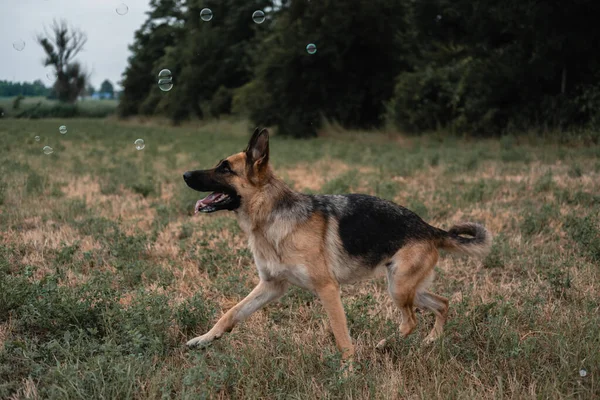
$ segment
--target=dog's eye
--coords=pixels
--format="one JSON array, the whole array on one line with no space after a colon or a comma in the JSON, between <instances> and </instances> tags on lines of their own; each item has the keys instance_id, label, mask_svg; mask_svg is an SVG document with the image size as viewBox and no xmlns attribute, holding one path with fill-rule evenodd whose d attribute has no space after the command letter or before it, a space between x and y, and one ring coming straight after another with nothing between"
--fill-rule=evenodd
<instances>
[{"instance_id":1,"label":"dog's eye","mask_svg":"<svg viewBox=\"0 0 600 400\"><path fill-rule=\"evenodd\" d=\"M233 173L233 172L228 164L224 163L218 167L218 170L223 173Z\"/></svg>"}]
</instances>

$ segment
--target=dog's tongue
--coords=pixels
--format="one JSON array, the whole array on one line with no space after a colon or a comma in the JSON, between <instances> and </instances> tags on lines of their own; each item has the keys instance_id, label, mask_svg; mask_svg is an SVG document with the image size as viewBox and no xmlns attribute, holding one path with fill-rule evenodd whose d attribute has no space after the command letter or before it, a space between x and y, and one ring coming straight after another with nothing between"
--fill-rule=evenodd
<instances>
[{"instance_id":1,"label":"dog's tongue","mask_svg":"<svg viewBox=\"0 0 600 400\"><path fill-rule=\"evenodd\" d=\"M221 197L224 194L216 192L215 192L202 199L197 201L195 208L195 214L197 214L202 208L207 206L211 204Z\"/></svg>"}]
</instances>

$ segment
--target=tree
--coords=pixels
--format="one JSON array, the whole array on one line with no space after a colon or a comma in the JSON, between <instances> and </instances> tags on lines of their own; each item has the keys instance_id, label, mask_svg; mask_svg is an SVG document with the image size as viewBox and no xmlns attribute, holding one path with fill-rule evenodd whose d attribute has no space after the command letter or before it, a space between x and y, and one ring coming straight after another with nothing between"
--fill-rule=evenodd
<instances>
[{"instance_id":1,"label":"tree","mask_svg":"<svg viewBox=\"0 0 600 400\"><path fill-rule=\"evenodd\" d=\"M174 85L172 100L166 106L168 115L175 121L193 116L202 117L206 114L229 113L231 109L232 90L241 87L253 78L253 68L257 59L253 54L260 37L270 31L272 19L268 19L259 26L251 19L253 11L272 8L272 0L250 0L242 2L235 0L208 0L200 3L190 3L186 13L185 36L172 56L177 62L178 67L177 78L185 85ZM217 15L222 15L222 18L214 18L208 23L201 20L200 12L203 7L208 7Z\"/></svg>"},{"instance_id":2,"label":"tree","mask_svg":"<svg viewBox=\"0 0 600 400\"><path fill-rule=\"evenodd\" d=\"M393 80L398 73L406 68L404 48L395 41L395 34L408 28L406 2L382 0L349 0L309 2L305 0L286 3L276 17L273 32L265 39L256 53L258 59L255 71L256 81L251 84L256 88L245 92L255 97L253 101L242 101L250 106L250 116L255 124L276 124L279 128L278 132L294 136L314 136L323 117L337 121L346 127L369 128L380 125L385 103L393 95ZM308 54L306 48L309 43L316 44L317 52L312 55Z\"/></svg>"},{"instance_id":3,"label":"tree","mask_svg":"<svg viewBox=\"0 0 600 400\"><path fill-rule=\"evenodd\" d=\"M119 112L121 116L136 114L165 114L175 122L194 116L201 117L206 113L226 113L230 111L232 91L252 80L254 61L250 54L256 46L252 44L261 33L270 31L270 19L258 26L252 19L252 12L261 9L267 9L273 5L272 0L251 0L241 3L235 0L207 0L203 2L187 2L185 8L179 0L152 0L149 18L135 35L135 42L130 48L132 54L122 82L123 94L120 101ZM169 69L172 73L174 86L169 93L161 92L157 85L157 73L163 69ZM207 22L200 20L200 10L209 7L219 17Z\"/></svg>"},{"instance_id":4,"label":"tree","mask_svg":"<svg viewBox=\"0 0 600 400\"><path fill-rule=\"evenodd\" d=\"M175 121L211 114L215 116L233 112L247 115L258 125L278 125L280 133L296 136L313 136L323 118L334 120L346 127L371 128L389 120L404 129L419 131L442 128L487 134L538 127L571 127L600 122L600 29L596 29L600 3L596 0L573 0L566 9L561 3L535 0L342 0L335 1L285 0L201 0L150 0L148 19L136 33L122 84L124 88L119 107L120 116L139 114L163 114ZM157 73L163 69L171 70L174 87L166 93L157 86ZM260 26L252 21L251 14L258 9L265 11L267 18ZM200 19L200 10L206 7L213 11L215 17L208 22ZM305 49L310 42L317 46L316 54L308 54Z\"/></svg>"},{"instance_id":5,"label":"tree","mask_svg":"<svg viewBox=\"0 0 600 400\"><path fill-rule=\"evenodd\" d=\"M174 69L171 65L165 67L163 58L168 50L174 46L181 35L181 26L183 22L183 16L179 0L151 0L150 5L151 10L148 14L148 18L140 28L135 32L133 44L128 47L132 54L128 60L128 65L124 73L121 85L123 89L119 103L118 112L121 117L139 114L150 114L154 113L161 98L157 84L157 73L164 68Z\"/></svg>"},{"instance_id":6,"label":"tree","mask_svg":"<svg viewBox=\"0 0 600 400\"><path fill-rule=\"evenodd\" d=\"M486 134L533 128L563 128L584 124L595 119L600 105L600 88L598 84L600 59L596 50L600 42L600 33L596 28L596 17L600 11L600 3L594 0L575 0L566 9L558 3L533 0L507 0L500 3L495 0L432 0L413 4L413 28L416 33L412 42L418 45L413 54L409 71L401 73L397 76L394 99L388 106L388 116L401 127L418 131L446 127L459 131Z\"/></svg>"},{"instance_id":7,"label":"tree","mask_svg":"<svg viewBox=\"0 0 600 400\"><path fill-rule=\"evenodd\" d=\"M45 27L44 34L37 35L37 41L42 47L46 54L46 58L43 62L44 66L50 66L54 68L56 76L56 81L54 85L54 90L59 100L63 102L73 103L84 92L88 79L88 75L79 62L73 60L83 48L87 40L87 36L80 30L68 26L67 22L63 20L59 21L54 20L49 30Z\"/></svg>"},{"instance_id":8,"label":"tree","mask_svg":"<svg viewBox=\"0 0 600 400\"><path fill-rule=\"evenodd\" d=\"M109 94L111 99L115 98L114 97L114 88L111 82L107 79L101 83L100 92L101 93L107 93Z\"/></svg>"},{"instance_id":9,"label":"tree","mask_svg":"<svg viewBox=\"0 0 600 400\"><path fill-rule=\"evenodd\" d=\"M90 84L88 84L85 91L88 96L92 96L96 91L94 87Z\"/></svg>"}]
</instances>

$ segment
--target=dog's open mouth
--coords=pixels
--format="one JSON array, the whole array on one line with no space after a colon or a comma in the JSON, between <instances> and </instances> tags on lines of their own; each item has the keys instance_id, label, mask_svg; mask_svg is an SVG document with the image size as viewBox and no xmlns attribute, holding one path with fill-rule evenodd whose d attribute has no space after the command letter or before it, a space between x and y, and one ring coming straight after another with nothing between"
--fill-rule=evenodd
<instances>
[{"instance_id":1,"label":"dog's open mouth","mask_svg":"<svg viewBox=\"0 0 600 400\"><path fill-rule=\"evenodd\" d=\"M195 215L199 212L209 213L217 210L217 205L221 205L225 204L231 200L231 197L227 194L219 192L214 192L202 199L197 201L195 208Z\"/></svg>"}]
</instances>

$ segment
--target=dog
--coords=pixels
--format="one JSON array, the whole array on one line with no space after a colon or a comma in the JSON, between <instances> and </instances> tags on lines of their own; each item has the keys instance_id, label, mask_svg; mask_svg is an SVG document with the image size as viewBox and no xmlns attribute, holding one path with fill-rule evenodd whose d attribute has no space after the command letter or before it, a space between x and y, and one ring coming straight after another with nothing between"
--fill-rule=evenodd
<instances>
[{"instance_id":1,"label":"dog","mask_svg":"<svg viewBox=\"0 0 600 400\"><path fill-rule=\"evenodd\" d=\"M482 225L470 222L457 224L447 231L431 226L413 212L392 202L364 194L328 195L310 195L296 192L275 176L269 161L269 132L265 129L256 129L245 150L219 161L215 168L185 172L183 178L189 187L200 192L213 192L195 204L195 213L211 213L223 210L233 211L242 230L246 233L258 272L259 282L249 295L222 316L208 332L187 342L188 347L205 346L232 329L262 307L282 297L290 283L309 290L319 297L329 319L336 343L345 361L353 358L354 351L340 295L340 285L371 278L379 272L387 272L389 294L400 311L402 320L399 331L404 338L416 327L415 307L435 313L434 327L424 341L430 342L440 337L448 314L448 299L426 290L432 280L439 249L483 258L490 251L492 236Z\"/></svg>"}]
</instances>

